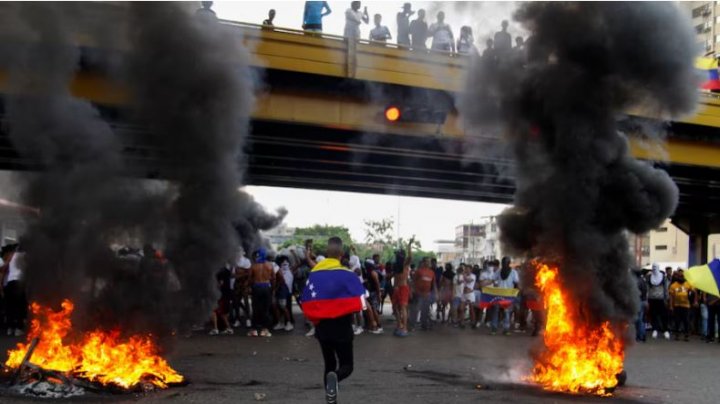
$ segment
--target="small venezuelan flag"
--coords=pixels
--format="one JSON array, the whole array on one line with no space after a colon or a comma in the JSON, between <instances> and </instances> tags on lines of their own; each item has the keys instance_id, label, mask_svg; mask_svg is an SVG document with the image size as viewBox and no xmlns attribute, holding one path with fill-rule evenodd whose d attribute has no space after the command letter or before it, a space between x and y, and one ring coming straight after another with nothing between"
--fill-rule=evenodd
<instances>
[{"instance_id":1,"label":"small venezuelan flag","mask_svg":"<svg viewBox=\"0 0 720 404\"><path fill-rule=\"evenodd\" d=\"M720 260L716 259L705 265L691 267L684 272L685 279L695 288L716 296L720 297Z\"/></svg>"},{"instance_id":2,"label":"small venezuelan flag","mask_svg":"<svg viewBox=\"0 0 720 404\"><path fill-rule=\"evenodd\" d=\"M501 307L506 308L514 304L515 301L519 292L519 289L498 288L494 287L483 287L480 301L478 304L480 308L487 308L497 304Z\"/></svg>"},{"instance_id":3,"label":"small venezuelan flag","mask_svg":"<svg viewBox=\"0 0 720 404\"><path fill-rule=\"evenodd\" d=\"M702 82L701 88L707 90L720 90L720 79L718 71L718 59L710 57L698 57L695 61L695 68L703 72L706 79Z\"/></svg>"},{"instance_id":4,"label":"small venezuelan flag","mask_svg":"<svg viewBox=\"0 0 720 404\"><path fill-rule=\"evenodd\" d=\"M311 271L301 297L302 309L306 318L315 324L324 319L337 318L349 314L362 311L362 296L364 296L364 288L357 275L342 265L338 259L326 258L316 265Z\"/></svg>"}]
</instances>

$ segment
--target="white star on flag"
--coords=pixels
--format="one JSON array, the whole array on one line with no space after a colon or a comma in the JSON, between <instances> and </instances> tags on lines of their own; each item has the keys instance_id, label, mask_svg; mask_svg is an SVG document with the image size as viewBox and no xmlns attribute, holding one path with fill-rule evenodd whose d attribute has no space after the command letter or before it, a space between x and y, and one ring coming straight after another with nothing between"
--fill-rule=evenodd
<instances>
[{"instance_id":1,"label":"white star on flag","mask_svg":"<svg viewBox=\"0 0 720 404\"><path fill-rule=\"evenodd\" d=\"M309 287L309 288L311 291L314 290L314 284L310 284Z\"/></svg>"},{"instance_id":2,"label":"white star on flag","mask_svg":"<svg viewBox=\"0 0 720 404\"><path fill-rule=\"evenodd\" d=\"M313 298L315 298L317 294L316 292L312 292L311 294Z\"/></svg>"}]
</instances>

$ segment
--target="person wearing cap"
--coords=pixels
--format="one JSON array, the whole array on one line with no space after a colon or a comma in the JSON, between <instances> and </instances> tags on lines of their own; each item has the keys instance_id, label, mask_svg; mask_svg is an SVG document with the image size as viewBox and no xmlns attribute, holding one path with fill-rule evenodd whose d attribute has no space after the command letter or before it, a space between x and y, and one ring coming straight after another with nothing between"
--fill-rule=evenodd
<instances>
[{"instance_id":1,"label":"person wearing cap","mask_svg":"<svg viewBox=\"0 0 720 404\"><path fill-rule=\"evenodd\" d=\"M275 280L273 268L272 264L266 260L267 254L265 248L259 248L253 255L253 263L250 270L249 284L251 285L253 328L247 335L253 337L259 336L264 337L270 337L269 328L271 324L271 317L270 310L272 302L272 292L274 288L273 284Z\"/></svg>"},{"instance_id":2,"label":"person wearing cap","mask_svg":"<svg viewBox=\"0 0 720 404\"><path fill-rule=\"evenodd\" d=\"M411 3L404 3L401 11L397 13L397 44L403 46L410 47L410 24L409 17L415 13L412 9Z\"/></svg>"}]
</instances>

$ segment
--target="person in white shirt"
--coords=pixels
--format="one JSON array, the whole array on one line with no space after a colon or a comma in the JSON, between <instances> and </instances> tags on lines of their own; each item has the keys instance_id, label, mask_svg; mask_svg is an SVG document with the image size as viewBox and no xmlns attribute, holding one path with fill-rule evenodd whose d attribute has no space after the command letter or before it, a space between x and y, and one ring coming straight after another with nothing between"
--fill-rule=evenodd
<instances>
[{"instance_id":1,"label":"person in white shirt","mask_svg":"<svg viewBox=\"0 0 720 404\"><path fill-rule=\"evenodd\" d=\"M519 288L519 276L517 271L510 267L510 257L503 257L500 270L495 272L493 280L494 286L498 288L511 289L515 289ZM510 318L512 311L512 306L504 309L503 335L510 335ZM498 324L498 320L500 307L497 304L492 307L492 332L493 336L497 332Z\"/></svg>"},{"instance_id":2,"label":"person in white shirt","mask_svg":"<svg viewBox=\"0 0 720 404\"><path fill-rule=\"evenodd\" d=\"M3 289L6 307L7 333L10 336L20 336L24 335L23 329L25 320L27 316L27 301L24 286L24 253L19 250L17 245L3 247L2 255L5 263L7 261L7 275L4 281Z\"/></svg>"},{"instance_id":3,"label":"person in white shirt","mask_svg":"<svg viewBox=\"0 0 720 404\"><path fill-rule=\"evenodd\" d=\"M360 12L361 5L361 1L351 1L351 7L345 11L346 22L344 32L344 36L349 40L355 40L360 39L361 35L360 30L360 26L362 23L369 24L369 17L367 7L365 7L363 12Z\"/></svg>"},{"instance_id":4,"label":"person in white shirt","mask_svg":"<svg viewBox=\"0 0 720 404\"><path fill-rule=\"evenodd\" d=\"M463 313L461 310L462 306L462 302L464 293L464 283L463 276L464 272L465 264L460 264L457 270L457 272L453 280L454 288L453 298L451 306L451 320L453 321L453 325L457 327L460 324Z\"/></svg>"},{"instance_id":5,"label":"person in white shirt","mask_svg":"<svg viewBox=\"0 0 720 404\"><path fill-rule=\"evenodd\" d=\"M470 314L470 324L474 326L476 322L476 317L474 307L476 303L474 289L475 289L476 277L472 272L472 267L469 265L465 265L463 274L459 275L459 277L463 283L463 292L462 305L460 311L461 312L460 323L461 328L464 328L463 321L464 321L465 309L467 308Z\"/></svg>"},{"instance_id":6,"label":"person in white shirt","mask_svg":"<svg viewBox=\"0 0 720 404\"><path fill-rule=\"evenodd\" d=\"M235 328L239 328L242 324L240 320L241 316L240 311L244 313L246 327L251 329L251 314L249 298L249 284L248 286L249 273L252 263L245 255L244 252L240 252L235 264L235 270L233 286L234 293L233 306L233 312L235 319L233 326Z\"/></svg>"},{"instance_id":7,"label":"person in white shirt","mask_svg":"<svg viewBox=\"0 0 720 404\"><path fill-rule=\"evenodd\" d=\"M446 15L442 11L437 14L437 21L431 24L428 30L428 34L432 37L432 44L431 46L432 50L437 50L455 53L455 42L451 27L446 23L444 21Z\"/></svg>"},{"instance_id":8,"label":"person in white shirt","mask_svg":"<svg viewBox=\"0 0 720 404\"><path fill-rule=\"evenodd\" d=\"M276 316L279 320L274 329L275 330L293 331L294 327L292 320L291 306L287 303L291 303L293 283L294 283L294 276L291 270L289 260L287 256L279 256L277 260L280 269L276 274L276 287L275 296L277 301Z\"/></svg>"},{"instance_id":9,"label":"person in white shirt","mask_svg":"<svg viewBox=\"0 0 720 404\"><path fill-rule=\"evenodd\" d=\"M482 297L482 288L488 286L492 286L493 282L494 274L496 270L499 265L499 261L495 260L492 260L483 265L478 278L478 285L479 293L476 293L476 302L479 303ZM479 309L477 321L476 326L480 326L482 322L486 323L490 320L489 312L485 309Z\"/></svg>"}]
</instances>

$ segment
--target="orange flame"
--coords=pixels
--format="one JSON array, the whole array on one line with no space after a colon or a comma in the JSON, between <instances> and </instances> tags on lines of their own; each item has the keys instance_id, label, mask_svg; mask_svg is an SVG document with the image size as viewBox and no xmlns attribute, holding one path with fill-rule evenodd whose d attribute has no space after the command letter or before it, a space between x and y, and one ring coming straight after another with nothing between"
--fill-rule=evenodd
<instances>
[{"instance_id":1,"label":"orange flame","mask_svg":"<svg viewBox=\"0 0 720 404\"><path fill-rule=\"evenodd\" d=\"M43 368L69 373L74 376L105 385L113 385L125 388L131 388L142 382L151 383L158 388L165 388L172 383L181 383L183 379L158 353L157 348L150 336L132 336L126 340L122 340L118 331L108 331L97 330L87 333L80 337L78 342L71 341L73 334L70 316L74 308L72 301L64 300L59 311L55 312L51 309L35 303L30 304L33 315L27 344L19 343L15 349L8 352L8 358L5 365L11 368L16 368L20 366L32 339L38 337L39 341L29 361Z\"/></svg>"},{"instance_id":2,"label":"orange flame","mask_svg":"<svg viewBox=\"0 0 720 404\"><path fill-rule=\"evenodd\" d=\"M545 350L537 357L530 379L547 390L572 393L588 393L606 396L610 394L618 382L616 376L623 370L624 348L622 338L615 334L609 322L605 322L598 328L583 324L571 310L575 305L562 290L557 268L537 263L536 283L543 294L547 312L544 339Z\"/></svg>"}]
</instances>

